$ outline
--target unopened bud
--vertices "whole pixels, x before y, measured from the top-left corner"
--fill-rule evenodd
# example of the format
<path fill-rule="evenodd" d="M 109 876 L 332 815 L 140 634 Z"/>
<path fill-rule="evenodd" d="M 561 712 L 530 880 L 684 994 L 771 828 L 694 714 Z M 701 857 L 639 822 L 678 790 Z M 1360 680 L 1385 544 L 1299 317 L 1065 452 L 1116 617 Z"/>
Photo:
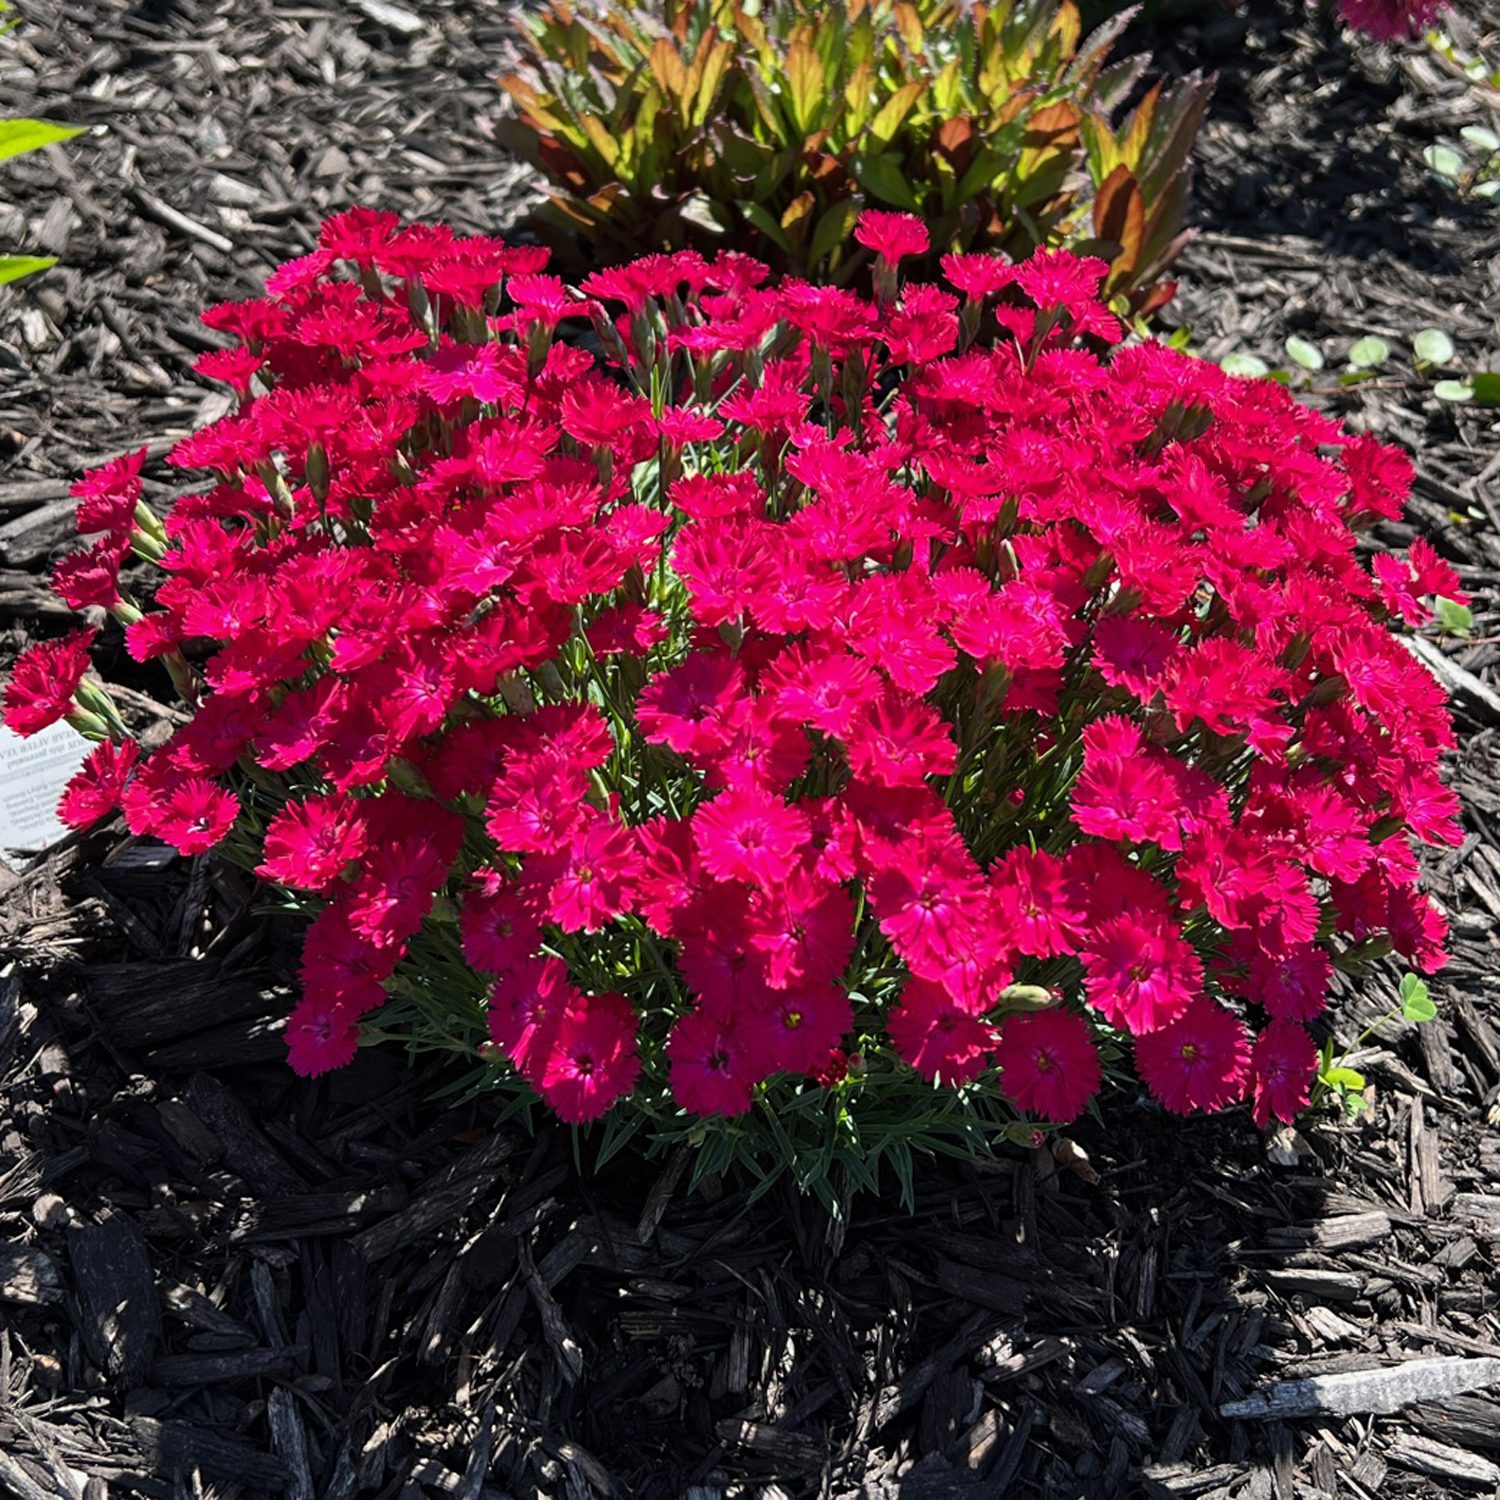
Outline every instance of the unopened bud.
<path fill-rule="evenodd" d="M 328 495 L 330 475 L 328 457 L 324 444 L 315 441 L 309 444 L 306 460 L 306 477 L 309 488 L 320 506 L 325 503 Z"/>

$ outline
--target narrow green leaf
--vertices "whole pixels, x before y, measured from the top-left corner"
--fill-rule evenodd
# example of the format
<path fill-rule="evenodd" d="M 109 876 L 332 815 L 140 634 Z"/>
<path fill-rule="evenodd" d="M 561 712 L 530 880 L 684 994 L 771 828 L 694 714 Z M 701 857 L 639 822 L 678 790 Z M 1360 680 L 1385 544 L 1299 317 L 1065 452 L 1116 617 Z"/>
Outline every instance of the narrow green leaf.
<path fill-rule="evenodd" d="M 1445 365 L 1452 360 L 1455 352 L 1453 342 L 1447 333 L 1437 328 L 1425 328 L 1416 335 L 1413 344 L 1414 352 L 1418 360 L 1430 365 Z"/>
<path fill-rule="evenodd" d="M 1485 126 L 1470 125 L 1462 128 L 1459 133 L 1461 138 L 1468 144 L 1482 151 L 1491 153 L 1500 152 L 1500 136 Z"/>
<path fill-rule="evenodd" d="M 906 178 L 900 159 L 892 153 L 858 158 L 854 165 L 854 173 L 861 186 L 881 201 L 912 213 L 920 213 L 921 209 Z"/>
<path fill-rule="evenodd" d="M 1226 374 L 1246 378 L 1263 378 L 1268 372 L 1268 367 L 1263 360 L 1251 354 L 1236 352 L 1224 357 L 1220 362 L 1220 367 Z"/>
<path fill-rule="evenodd" d="M 0 285 L 6 284 L 50 267 L 56 263 L 56 257 L 40 257 L 21 255 L 0 256 Z"/>
<path fill-rule="evenodd" d="M 1312 371 L 1321 370 L 1324 366 L 1324 357 L 1320 349 L 1310 341 L 1294 335 L 1285 340 L 1285 350 L 1289 357 L 1297 364 L 1305 369 Z"/>
<path fill-rule="evenodd" d="M 821 267 L 827 258 L 849 238 L 860 209 L 859 200 L 851 198 L 835 205 L 823 215 L 813 232 L 808 245 L 806 259 L 808 267 Z"/>
<path fill-rule="evenodd" d="M 0 160 L 35 150 L 50 144 L 69 139 L 83 133 L 83 127 L 67 126 L 48 121 L 24 118 L 0 121 Z"/>
<path fill-rule="evenodd" d="M 765 235 L 787 255 L 792 255 L 792 248 L 776 219 L 759 204 L 747 200 L 739 202 L 738 206 L 745 217 L 755 228 Z"/>
<path fill-rule="evenodd" d="M 1355 369 L 1372 369 L 1383 365 L 1389 358 L 1389 348 L 1384 340 L 1374 335 L 1367 335 L 1356 342 L 1349 352 L 1348 364 Z"/>

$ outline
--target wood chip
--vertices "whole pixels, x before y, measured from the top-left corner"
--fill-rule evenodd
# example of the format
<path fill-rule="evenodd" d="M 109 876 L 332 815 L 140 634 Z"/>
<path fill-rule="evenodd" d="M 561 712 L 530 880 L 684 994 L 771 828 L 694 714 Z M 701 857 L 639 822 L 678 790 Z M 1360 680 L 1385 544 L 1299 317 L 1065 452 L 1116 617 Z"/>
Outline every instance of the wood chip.
<path fill-rule="evenodd" d="M 1493 1487 L 1500 1483 L 1500 1465 L 1472 1453 L 1423 1437 L 1412 1435 L 1401 1435 L 1391 1441 L 1384 1452 L 1392 1464 L 1444 1481 Z"/>
<path fill-rule="evenodd" d="M 45 1305 L 59 1302 L 64 1294 L 62 1279 L 56 1260 L 39 1247 L 11 1246 L 0 1248 L 0 1302 L 35 1305 Z"/>
<path fill-rule="evenodd" d="M 1218 1408 L 1223 1416 L 1245 1419 L 1272 1420 L 1319 1415 L 1350 1415 L 1358 1413 L 1392 1413 L 1412 1403 L 1479 1390 L 1500 1382 L 1500 1358 L 1439 1358 L 1414 1360 L 1374 1370 L 1350 1371 L 1277 1383 L 1245 1399 L 1225 1403 Z"/>

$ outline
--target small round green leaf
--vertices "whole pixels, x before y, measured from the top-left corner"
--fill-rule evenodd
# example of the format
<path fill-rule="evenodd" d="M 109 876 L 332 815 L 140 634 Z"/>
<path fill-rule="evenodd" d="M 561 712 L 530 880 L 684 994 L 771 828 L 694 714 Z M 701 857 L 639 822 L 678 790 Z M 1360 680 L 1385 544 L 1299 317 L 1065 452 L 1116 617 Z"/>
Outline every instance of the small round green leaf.
<path fill-rule="evenodd" d="M 1500 192 L 1500 178 L 1493 178 L 1480 182 L 1470 189 L 1471 196 L 1487 200 L 1495 198 Z"/>
<path fill-rule="evenodd" d="M 1445 365 L 1452 360 L 1454 353 L 1454 346 L 1448 334 L 1441 329 L 1427 328 L 1420 331 L 1415 337 L 1413 346 L 1416 357 L 1424 363 L 1432 365 Z"/>
<path fill-rule="evenodd" d="M 1437 1013 L 1436 1005 L 1431 1000 L 1427 984 L 1416 975 L 1409 973 L 1403 976 L 1399 990 L 1404 1020 L 1418 1024 L 1433 1019 Z"/>
<path fill-rule="evenodd" d="M 1348 364 L 1355 369 L 1371 369 L 1383 365 L 1389 358 L 1389 348 L 1385 341 L 1377 336 L 1368 335 L 1358 340 L 1349 351 Z"/>
<path fill-rule="evenodd" d="M 1220 363 L 1220 368 L 1228 375 L 1249 378 L 1264 377 L 1268 372 L 1268 366 L 1259 358 L 1248 353 L 1235 352 L 1224 357 Z"/>
<path fill-rule="evenodd" d="M 1424 148 L 1423 159 L 1434 173 L 1447 181 L 1456 182 L 1464 175 L 1467 166 L 1463 157 L 1456 149 L 1446 145 L 1438 144 Z"/>
<path fill-rule="evenodd" d="M 1321 350 L 1310 341 L 1294 335 L 1285 340 L 1286 353 L 1297 364 L 1305 369 L 1313 371 L 1322 370 L 1325 362 Z"/>
<path fill-rule="evenodd" d="M 1436 382 L 1433 388 L 1433 394 L 1439 400 L 1452 403 L 1462 403 L 1474 400 L 1474 389 L 1468 382 L 1461 380 L 1446 379 Z"/>
<path fill-rule="evenodd" d="M 1420 994 L 1406 1001 L 1403 1006 L 1403 1018 L 1411 1023 L 1420 1024 L 1434 1019 L 1437 1014 L 1436 1006 L 1427 993 L 1425 985 Z"/>
<path fill-rule="evenodd" d="M 1482 151 L 1491 153 L 1500 152 L 1500 136 L 1486 127 L 1474 125 L 1462 127 L 1459 133 L 1461 138 L 1468 144 Z"/>

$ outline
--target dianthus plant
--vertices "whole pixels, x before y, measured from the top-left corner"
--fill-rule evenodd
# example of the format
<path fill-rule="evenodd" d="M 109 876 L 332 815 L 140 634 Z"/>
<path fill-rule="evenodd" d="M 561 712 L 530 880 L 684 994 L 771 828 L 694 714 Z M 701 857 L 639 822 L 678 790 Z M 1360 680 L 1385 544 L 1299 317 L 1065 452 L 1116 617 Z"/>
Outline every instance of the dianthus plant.
<path fill-rule="evenodd" d="M 162 747 L 140 757 L 86 671 L 88 632 L 36 648 L 15 667 L 6 717 L 24 733 L 64 715 L 101 740 L 63 800 L 74 824 L 121 806 L 129 828 L 195 854 L 222 845 L 313 912 L 286 1038 L 293 1067 L 314 1074 L 349 1063 L 363 1034 L 471 1049 L 570 1121 L 745 1146 L 859 1161 L 1079 1116 L 1109 1075 L 1184 1115 L 1249 1102 L 1256 1121 L 1289 1120 L 1307 1100 L 1332 972 L 1394 949 L 1425 970 L 1442 962 L 1443 920 L 1419 892 L 1411 839 L 1452 841 L 1456 809 L 1437 772 L 1451 732 L 1439 688 L 1394 635 L 1458 582 L 1428 545 L 1360 564 L 1355 533 L 1400 511 L 1411 470 L 1402 455 L 1299 405 L 1275 383 L 1241 380 L 1154 342 L 1129 343 L 1096 294 L 1104 266 L 1066 253 L 945 259 L 946 286 L 900 283 L 899 260 L 928 246 L 916 219 L 868 213 L 856 233 L 877 254 L 874 298 L 786 279 L 739 254 L 654 256 L 565 288 L 531 251 L 354 210 L 327 223 L 318 251 L 277 271 L 262 298 L 213 308 L 204 321 L 239 341 L 199 365 L 239 393 L 238 409 L 179 444 L 170 461 L 213 477 L 159 520 L 141 501 L 140 453 L 80 481 L 79 528 L 100 538 L 57 569 L 63 599 L 112 611 L 136 660 L 163 659 L 193 713 Z M 120 561 L 131 549 L 165 574 L 149 609 L 119 589 Z"/>

